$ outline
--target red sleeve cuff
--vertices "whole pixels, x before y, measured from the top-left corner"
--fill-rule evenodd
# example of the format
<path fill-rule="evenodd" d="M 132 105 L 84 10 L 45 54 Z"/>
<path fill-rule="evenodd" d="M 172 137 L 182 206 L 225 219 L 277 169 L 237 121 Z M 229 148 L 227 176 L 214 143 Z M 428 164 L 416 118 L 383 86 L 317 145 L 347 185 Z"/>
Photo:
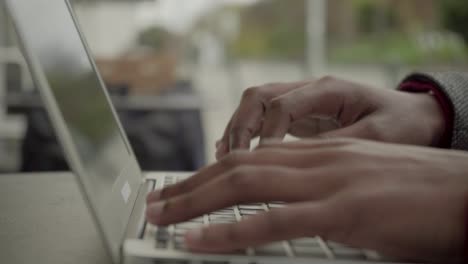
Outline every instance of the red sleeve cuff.
<path fill-rule="evenodd" d="M 420 93 L 424 92 L 432 94 L 438 102 L 440 107 L 443 112 L 445 123 L 446 124 L 444 133 L 439 147 L 446 148 L 451 148 L 452 133 L 454 121 L 454 111 L 450 101 L 447 97 L 436 85 L 429 83 L 414 81 L 408 81 L 400 85 L 399 90 L 403 91 L 416 93 Z"/>

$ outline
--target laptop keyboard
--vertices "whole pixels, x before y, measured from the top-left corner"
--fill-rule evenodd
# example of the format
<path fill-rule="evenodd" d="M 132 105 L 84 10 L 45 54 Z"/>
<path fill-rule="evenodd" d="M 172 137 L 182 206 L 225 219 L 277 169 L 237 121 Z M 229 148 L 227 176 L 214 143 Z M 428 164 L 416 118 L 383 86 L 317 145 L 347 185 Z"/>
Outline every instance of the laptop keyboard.
<path fill-rule="evenodd" d="M 187 230 L 207 226 L 211 224 L 232 223 L 240 221 L 244 217 L 271 210 L 271 209 L 284 207 L 284 203 L 280 202 L 272 203 L 259 203 L 235 206 L 217 211 L 182 223 L 165 227 L 158 227 L 148 224 L 144 239 L 154 240 L 156 249 L 168 250 L 185 251 L 184 236 Z M 319 258 L 349 260 L 366 260 L 379 261 L 380 257 L 375 252 L 348 247 L 335 242 L 325 241 L 319 237 L 310 237 L 293 240 L 277 242 L 256 248 L 249 248 L 243 251 L 235 252 L 236 255 L 259 256 L 272 256 L 296 258 Z M 157 183 L 157 188 L 165 187 L 175 183 L 183 179 L 175 176 L 166 176 L 163 182 Z"/>

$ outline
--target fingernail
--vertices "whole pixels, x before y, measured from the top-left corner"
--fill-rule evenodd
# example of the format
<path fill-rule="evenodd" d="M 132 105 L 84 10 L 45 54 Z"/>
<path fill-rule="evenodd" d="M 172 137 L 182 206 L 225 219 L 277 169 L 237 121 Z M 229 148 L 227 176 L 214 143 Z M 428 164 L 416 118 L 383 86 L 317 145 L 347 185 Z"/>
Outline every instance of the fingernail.
<path fill-rule="evenodd" d="M 151 204 L 147 209 L 147 215 L 151 217 L 152 218 L 158 219 L 161 217 L 165 204 L 165 202 L 156 202 L 158 203 Z"/>
<path fill-rule="evenodd" d="M 187 245 L 191 245 L 201 243 L 202 239 L 202 229 L 194 229 L 187 231 L 187 232 L 185 236 L 185 241 Z"/>

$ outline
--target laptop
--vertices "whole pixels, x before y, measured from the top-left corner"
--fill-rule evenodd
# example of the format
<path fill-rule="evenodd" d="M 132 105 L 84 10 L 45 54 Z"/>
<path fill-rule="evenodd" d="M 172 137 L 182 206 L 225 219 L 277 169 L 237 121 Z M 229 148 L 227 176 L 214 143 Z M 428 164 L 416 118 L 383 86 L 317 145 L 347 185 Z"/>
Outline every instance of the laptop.
<path fill-rule="evenodd" d="M 147 194 L 154 189 L 159 189 L 187 178 L 190 174 L 161 172 L 145 174 L 141 172 L 131 147 L 114 109 L 79 27 L 71 5 L 68 0 L 4 0 L 16 28 L 24 54 L 36 85 L 39 89 L 49 115 L 69 163 L 75 175 L 83 197 L 93 218 L 105 246 L 114 263 L 122 263 L 135 258 L 153 263 L 189 263 L 193 261 L 200 263 L 341 263 L 387 263 L 375 252 L 352 248 L 316 237 L 304 238 L 288 241 L 282 241 L 256 248 L 250 248 L 230 254 L 195 254 L 184 250 L 183 234 L 190 229 L 213 223 L 227 223 L 239 221 L 244 217 L 264 211 L 284 206 L 282 203 L 267 203 L 240 205 L 228 208 L 182 223 L 166 227 L 157 227 L 145 222 L 145 199 Z"/>

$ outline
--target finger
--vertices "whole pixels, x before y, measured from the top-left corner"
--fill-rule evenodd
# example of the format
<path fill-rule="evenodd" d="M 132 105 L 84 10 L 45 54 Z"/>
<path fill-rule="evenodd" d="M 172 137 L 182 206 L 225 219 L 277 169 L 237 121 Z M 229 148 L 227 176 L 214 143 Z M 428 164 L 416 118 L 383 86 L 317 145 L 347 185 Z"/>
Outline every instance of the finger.
<path fill-rule="evenodd" d="M 286 93 L 299 87 L 303 86 L 305 82 L 297 82 L 299 83 L 277 84 L 270 84 L 259 87 L 248 88 L 243 94 L 240 105 L 229 129 L 230 129 L 226 136 L 229 136 L 229 151 L 237 149 L 249 149 L 251 139 L 255 137 L 260 130 L 265 110 L 268 105 L 270 100 L 276 95 Z"/>
<path fill-rule="evenodd" d="M 280 142 L 273 140 L 267 140 L 258 146 L 255 151 L 259 150 L 272 149 L 298 150 L 304 149 L 305 150 L 311 150 L 313 149 L 317 150 L 327 148 L 337 148 L 347 146 L 352 144 L 356 144 L 359 140 L 348 138 L 335 138 L 329 137 L 325 134 L 321 134 L 315 139 L 299 140 L 287 142 Z"/>
<path fill-rule="evenodd" d="M 218 140 L 217 140 L 215 144 L 215 146 L 218 150 L 221 146 L 222 148 L 223 143 L 222 139 Z"/>
<path fill-rule="evenodd" d="M 250 217 L 238 223 L 214 225 L 200 229 L 189 231 L 184 238 L 188 249 L 197 252 L 226 253 L 251 247 L 256 247 L 271 242 L 291 239 L 308 236 L 320 236 L 327 237 L 327 235 L 335 224 L 334 221 L 333 211 L 324 203 L 307 203 L 291 205 L 284 208 L 275 210 Z"/>
<path fill-rule="evenodd" d="M 224 175 L 190 192 L 159 203 L 151 204 L 148 207 L 147 214 L 149 222 L 159 225 L 166 225 L 186 221 L 201 215 L 228 207 L 237 204 L 262 202 L 277 201 L 292 202 L 321 199 L 330 195 L 341 189 L 346 183 L 333 175 L 329 175 L 320 171 L 303 171 L 292 169 L 287 169 L 276 167 L 251 167 L 242 167 Z M 315 184 L 309 184 L 311 181 Z"/>
<path fill-rule="evenodd" d="M 155 191 L 149 194 L 146 199 L 148 203 L 156 202 L 162 200 L 191 191 L 199 185 L 203 183 L 207 182 L 216 177 L 217 177 L 233 168 L 242 164 L 247 164 L 248 161 L 251 160 L 251 155 L 246 151 L 236 151 L 218 162 L 212 165 L 205 167 L 201 169 L 196 173 L 192 176 L 187 179 L 170 186 L 164 188 L 160 190 Z"/>
<path fill-rule="evenodd" d="M 264 109 L 264 103 L 267 97 L 266 92 L 262 92 L 262 90 L 258 88 L 249 88 L 244 93 L 239 107 L 227 134 L 228 152 L 237 149 L 249 149 L 251 139 L 254 138 L 260 129 L 263 117 Z"/>
<path fill-rule="evenodd" d="M 306 137 L 317 136 L 324 133 L 335 130 L 339 128 L 339 124 L 334 120 L 329 119 L 313 118 L 308 118 L 297 121 L 293 124 L 289 130 L 289 134 L 299 137 Z M 218 140 L 216 143 L 217 150 L 216 157 L 218 161 L 222 159 L 229 151 L 229 148 L 222 140 Z M 266 143 L 270 143 L 274 142 L 280 144 L 282 143 L 282 140 L 271 138 L 265 139 L 256 147 L 259 148 Z M 253 137 L 258 136 L 258 133 L 255 133 Z M 334 137 L 340 137 L 338 134 Z M 325 133 L 322 137 L 326 137 Z M 345 133 L 342 137 L 346 137 Z"/>
<path fill-rule="evenodd" d="M 225 129 L 223 135 L 221 139 L 217 141 L 216 148 L 216 159 L 219 160 L 223 157 L 228 153 L 229 153 L 229 134 L 233 120 L 235 117 L 237 113 L 237 110 L 236 110 L 231 118 L 228 123 L 228 124 Z"/>
<path fill-rule="evenodd" d="M 329 153 L 323 154 L 318 153 L 319 150 L 296 149 L 272 148 L 271 149 L 259 150 L 252 152 L 236 152 L 230 155 L 218 162 L 201 170 L 193 176 L 185 180 L 158 191 L 156 191 L 148 195 L 147 202 L 150 203 L 165 199 L 189 192 L 202 185 L 240 166 L 281 166 L 295 168 L 312 168 L 315 166 L 323 166 L 335 161 Z"/>
<path fill-rule="evenodd" d="M 356 84 L 328 77 L 326 77 L 301 88 L 289 92 L 273 99 L 270 107 L 266 109 L 264 123 L 260 135 L 261 140 L 269 138 L 283 138 L 293 123 L 307 117 L 315 117 L 335 120 L 342 125 L 346 125 L 354 122 L 368 106 L 365 104 L 360 103 L 361 94 L 360 90 L 355 88 Z"/>
<path fill-rule="evenodd" d="M 319 89 L 310 85 L 290 92 L 274 99 L 265 114 L 264 123 L 260 135 L 261 139 L 270 138 L 283 138 L 286 134 L 293 123 L 307 116 L 311 116 L 334 118 L 338 115 L 342 106 L 342 102 L 339 96 L 325 89 Z"/>

